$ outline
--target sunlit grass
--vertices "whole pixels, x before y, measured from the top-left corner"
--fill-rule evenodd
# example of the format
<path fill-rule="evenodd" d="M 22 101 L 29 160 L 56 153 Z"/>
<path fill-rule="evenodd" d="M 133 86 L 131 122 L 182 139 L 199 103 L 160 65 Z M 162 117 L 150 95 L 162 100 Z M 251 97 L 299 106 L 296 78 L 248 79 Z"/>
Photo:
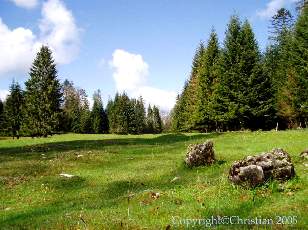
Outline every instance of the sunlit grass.
<path fill-rule="evenodd" d="M 68 134 L 39 139 L 23 138 L 19 140 L 0 139 L 0 228 L 7 229 L 34 228 L 53 229 L 122 229 L 159 229 L 174 225 L 172 217 L 183 218 L 207 218 L 213 216 L 229 216 L 274 218 L 278 216 L 298 216 L 297 227 L 302 228 L 308 224 L 308 179 L 306 162 L 299 158 L 299 153 L 308 147 L 308 130 L 272 132 L 234 132 L 219 134 L 173 134 L 129 136 L 111 135 L 86 135 Z M 276 147 L 281 147 L 289 152 L 295 165 L 297 177 L 281 185 L 277 182 L 272 182 L 265 186 L 255 189 L 245 189 L 233 186 L 227 178 L 229 168 L 233 161 L 241 159 L 245 156 L 271 150 Z M 188 144 L 204 142 L 208 139 L 213 139 L 216 155 L 220 163 L 209 167 L 188 168 L 182 163 Z M 60 172 L 77 175 L 72 179 L 59 177 Z M 219 228 L 240 227 L 228 225 Z M 274 225 L 277 229 L 289 227 Z"/>

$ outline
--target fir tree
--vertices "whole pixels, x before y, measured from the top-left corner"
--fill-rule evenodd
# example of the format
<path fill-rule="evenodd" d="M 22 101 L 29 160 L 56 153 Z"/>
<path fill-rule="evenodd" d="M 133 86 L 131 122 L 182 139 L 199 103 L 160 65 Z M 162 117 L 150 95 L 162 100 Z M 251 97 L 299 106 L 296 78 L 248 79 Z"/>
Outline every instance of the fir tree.
<path fill-rule="evenodd" d="M 243 83 L 243 77 L 241 73 L 241 62 L 240 64 L 242 50 L 241 45 L 242 33 L 241 26 L 241 22 L 237 16 L 232 16 L 226 32 L 226 36 L 225 38 L 224 45 L 220 62 L 220 70 L 219 85 L 217 90 L 216 103 L 214 104 L 219 105 L 216 109 L 216 118 L 221 124 L 226 129 L 230 129 L 232 130 L 241 128 L 243 117 L 243 109 L 245 109 L 241 107 L 241 100 L 244 99 L 243 92 L 245 85 L 245 80 Z"/>
<path fill-rule="evenodd" d="M 136 101 L 135 109 L 135 113 L 136 127 L 136 133 L 140 134 L 145 132 L 146 128 L 146 115 L 145 111 L 144 102 L 142 97 L 138 97 L 140 98 Z"/>
<path fill-rule="evenodd" d="M 147 132 L 149 133 L 153 133 L 154 131 L 154 127 L 153 118 L 154 114 L 153 116 L 153 110 L 150 104 L 148 105 L 147 114 L 146 120 L 147 126 Z"/>
<path fill-rule="evenodd" d="M 303 8 L 301 13 L 296 23 L 295 28 L 294 41 L 292 47 L 292 61 L 295 68 L 295 80 L 297 85 L 294 89 L 293 93 L 295 98 L 294 101 L 295 108 L 298 112 L 298 122 L 305 124 L 305 127 L 308 127 L 308 83 L 308 60 L 307 56 L 308 52 L 308 5 L 306 4 Z"/>
<path fill-rule="evenodd" d="M 0 133 L 4 131 L 4 106 L 2 101 L 0 98 Z"/>
<path fill-rule="evenodd" d="M 63 99 L 62 110 L 63 112 L 61 124 L 63 131 L 70 132 L 78 132 L 79 128 L 80 108 L 80 104 L 78 92 L 76 88 L 74 86 L 73 82 L 69 81 L 66 79 L 63 84 Z"/>
<path fill-rule="evenodd" d="M 10 86 L 10 93 L 7 98 L 5 107 L 7 124 L 9 129 L 12 133 L 13 139 L 16 135 L 17 139 L 19 139 L 20 133 L 19 133 L 21 126 L 23 117 L 22 112 L 23 105 L 24 101 L 24 97 L 23 92 L 20 86 L 17 82 L 13 81 L 11 85 Z"/>
<path fill-rule="evenodd" d="M 24 129 L 32 136 L 45 136 L 52 134 L 53 131 L 56 130 L 59 123 L 60 112 L 61 112 L 60 108 L 62 97 L 61 86 L 57 77 L 57 73 L 56 66 L 52 57 L 52 54 L 50 50 L 47 46 L 42 46 L 36 57 L 30 70 L 30 78 L 25 83 L 26 87 L 25 94 L 25 118 Z"/>
<path fill-rule="evenodd" d="M 158 107 L 157 108 L 154 104 L 153 109 L 153 118 L 152 116 L 153 122 L 153 132 L 156 133 L 161 133 L 163 128 L 162 122 L 160 114 Z"/>
<path fill-rule="evenodd" d="M 88 97 L 84 89 L 78 89 L 79 103 L 79 111 L 80 115 L 79 122 L 79 132 L 82 133 L 91 133 L 93 132 L 92 128 L 91 119 L 91 110 L 90 112 Z"/>
<path fill-rule="evenodd" d="M 215 116 L 215 112 L 212 105 L 213 101 L 213 95 L 215 87 L 218 81 L 218 72 L 219 50 L 219 46 L 218 42 L 217 35 L 213 29 L 206 47 L 202 60 L 202 63 L 199 68 L 198 75 L 198 85 L 196 91 L 197 98 L 196 107 L 193 114 L 194 121 L 195 125 L 195 129 L 202 130 L 209 130 L 213 129 L 214 125 Z"/>
<path fill-rule="evenodd" d="M 94 100 L 93 107 L 91 113 L 92 128 L 94 133 L 107 133 L 108 131 L 108 125 L 107 116 L 103 107 L 103 104 L 101 96 L 100 90 L 99 90 L 95 92 L 93 96 L 93 102 Z"/>

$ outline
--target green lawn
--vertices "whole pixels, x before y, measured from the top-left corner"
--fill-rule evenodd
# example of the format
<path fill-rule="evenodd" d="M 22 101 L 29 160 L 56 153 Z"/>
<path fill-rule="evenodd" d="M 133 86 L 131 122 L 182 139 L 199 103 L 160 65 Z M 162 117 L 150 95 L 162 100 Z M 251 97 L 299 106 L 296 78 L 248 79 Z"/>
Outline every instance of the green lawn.
<path fill-rule="evenodd" d="M 297 224 L 273 225 L 273 229 L 286 229 L 290 227 L 306 228 L 308 224 L 308 162 L 300 159 L 298 154 L 308 147 L 308 129 L 298 131 L 270 132 L 234 132 L 218 134 L 173 134 L 129 136 L 111 135 L 86 135 L 68 134 L 39 139 L 23 138 L 16 140 L 0 138 L 0 228 L 9 229 L 166 229 L 169 224 L 172 229 L 176 228 L 185 229 L 189 219 L 205 219 L 220 216 L 238 216 L 242 218 L 271 218 L 276 222 L 276 216 L 296 216 Z M 227 178 L 229 168 L 233 161 L 241 159 L 245 156 L 271 150 L 276 147 L 281 147 L 289 152 L 295 165 L 297 177 L 280 185 L 276 181 L 255 189 L 246 189 L 232 185 Z M 219 162 L 212 166 L 189 169 L 183 163 L 187 145 L 194 143 L 201 143 L 211 138 L 214 142 L 215 152 Z M 220 225 L 220 229 L 241 228 L 257 228 L 257 225 Z M 59 176 L 60 172 L 78 176 L 73 178 L 64 178 Z M 205 226 L 195 225 L 196 230 Z"/>

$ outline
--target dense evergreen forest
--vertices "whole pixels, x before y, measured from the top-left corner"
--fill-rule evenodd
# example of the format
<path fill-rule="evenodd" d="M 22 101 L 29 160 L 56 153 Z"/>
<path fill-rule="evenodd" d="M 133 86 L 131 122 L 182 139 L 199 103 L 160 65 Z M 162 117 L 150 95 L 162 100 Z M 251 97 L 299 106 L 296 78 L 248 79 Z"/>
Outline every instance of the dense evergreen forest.
<path fill-rule="evenodd" d="M 10 93 L 4 102 L 0 101 L 0 130 L 2 134 L 9 135 L 19 138 L 19 136 L 42 136 L 46 137 L 55 133 L 64 132 L 87 133 L 106 133 L 129 134 L 158 133 L 162 132 L 162 122 L 158 107 L 149 105 L 146 113 L 143 100 L 141 97 L 137 100 L 128 97 L 125 93 L 121 94 L 116 94 L 114 100 L 109 100 L 107 107 L 104 109 L 100 90 L 96 91 L 93 96 L 93 107 L 90 109 L 88 98 L 85 90 L 75 87 L 73 82 L 66 80 L 62 85 L 58 79 L 56 67 L 53 59 L 51 50 L 46 46 L 42 46 L 35 59 L 29 73 L 29 78 L 25 83 L 25 90 L 14 80 L 10 86 Z"/>
<path fill-rule="evenodd" d="M 191 131 L 196 130 L 204 132 L 248 129 L 253 130 L 263 129 L 264 130 L 308 127 L 308 6 L 307 1 L 299 1 L 297 17 L 292 16 L 291 12 L 283 7 L 272 17 L 268 46 L 264 52 L 260 51 L 251 24 L 246 20 L 242 22 L 238 16 L 232 16 L 228 24 L 222 48 L 220 45 L 214 28 L 206 44 L 202 41 L 197 48 L 193 59 L 191 73 L 176 101 L 175 106 L 171 112 L 171 130 L 176 131 Z M 0 133 L 17 137 L 21 135 L 34 136 L 46 136 L 60 132 L 136 134 L 149 133 L 160 133 L 163 129 L 163 124 L 158 106 L 148 106 L 147 110 L 142 97 L 137 99 L 131 98 L 125 93 L 115 95 L 114 99 L 110 99 L 104 109 L 100 90 L 96 91 L 93 96 L 94 105 L 90 108 L 88 98 L 85 90 L 74 86 L 73 82 L 66 80 L 61 84 L 58 78 L 56 67 L 51 50 L 46 46 L 42 46 L 33 63 L 24 89 L 14 80 L 10 86 L 10 93 L 4 102 L 0 101 Z M 168 121 L 165 127 L 170 126 Z"/>
<path fill-rule="evenodd" d="M 206 44 L 201 42 L 196 50 L 189 79 L 187 80 L 172 112 L 172 127 L 174 131 L 189 131 L 193 130 L 206 131 L 221 131 L 246 129 L 255 130 L 261 129 L 268 130 L 275 128 L 280 129 L 304 127 L 308 127 L 308 20 L 308 10 L 307 1 L 300 1 L 297 6 L 298 16 L 295 20 L 288 9 L 282 8 L 272 17 L 269 39 L 269 44 L 264 53 L 260 51 L 251 25 L 246 19 L 243 23 L 238 16 L 232 16 L 228 24 L 222 48 L 220 47 L 217 35 L 213 29 Z"/>

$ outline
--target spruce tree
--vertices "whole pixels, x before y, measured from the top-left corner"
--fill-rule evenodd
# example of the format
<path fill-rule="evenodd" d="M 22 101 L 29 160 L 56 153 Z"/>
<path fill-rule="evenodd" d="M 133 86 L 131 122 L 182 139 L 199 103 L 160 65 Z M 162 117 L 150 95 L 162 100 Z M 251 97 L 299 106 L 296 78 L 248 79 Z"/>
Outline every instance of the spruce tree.
<path fill-rule="evenodd" d="M 200 72 L 204 65 L 205 48 L 203 42 L 200 42 L 193 59 L 192 66 L 191 74 L 184 92 L 183 94 L 182 103 L 185 104 L 183 116 L 184 125 L 183 128 L 185 130 L 191 130 L 196 129 L 196 120 L 194 116 L 193 115 L 196 110 L 197 110 L 198 104 L 198 95 L 196 92 L 198 87 L 200 83 L 199 80 L 199 76 Z"/>
<path fill-rule="evenodd" d="M 121 94 L 117 93 L 116 94 L 114 100 L 109 100 L 108 104 L 107 105 L 107 114 L 109 122 L 110 132 L 112 133 L 123 134 L 127 134 L 130 132 L 135 132 L 135 126 L 132 126 L 132 122 L 135 122 L 132 120 L 133 114 L 132 104 L 126 93 Z"/>
<path fill-rule="evenodd" d="M 136 101 L 135 110 L 136 129 L 136 133 L 140 134 L 145 132 L 146 128 L 146 115 L 145 111 L 144 102 L 142 97 L 138 97 L 140 98 Z"/>
<path fill-rule="evenodd" d="M 220 70 L 219 85 L 217 89 L 216 104 L 217 105 L 216 112 L 216 119 L 220 122 L 220 126 L 223 126 L 227 130 L 231 129 L 232 130 L 241 128 L 242 118 L 242 108 L 240 102 L 244 98 L 243 91 L 245 86 L 245 82 L 242 82 L 241 66 L 242 66 L 240 62 L 242 49 L 241 48 L 242 31 L 241 30 L 241 22 L 237 16 L 232 16 L 226 32 L 226 36 L 225 38 L 224 45 L 220 62 Z"/>
<path fill-rule="evenodd" d="M 80 109 L 80 105 L 78 92 L 76 88 L 74 86 L 73 82 L 66 79 L 63 84 L 63 99 L 62 110 L 63 112 L 61 124 L 63 131 L 70 132 L 78 132 L 79 128 Z"/>
<path fill-rule="evenodd" d="M 240 94 L 241 98 L 239 100 L 243 125 L 242 127 L 246 128 L 255 129 L 260 129 L 265 128 L 265 121 L 271 116 L 272 110 L 271 106 L 273 102 L 272 98 L 271 89 L 271 83 L 269 79 L 265 76 L 262 70 L 261 58 L 259 50 L 254 34 L 250 25 L 248 21 L 246 20 L 243 25 L 241 31 L 241 49 L 240 72 L 242 76 L 241 85 L 242 83 L 242 94 Z"/>
<path fill-rule="evenodd" d="M 295 28 L 294 41 L 292 45 L 292 61 L 295 68 L 295 76 L 294 78 L 297 85 L 294 89 L 293 93 L 295 98 L 294 101 L 294 106 L 298 113 L 298 119 L 299 125 L 305 125 L 305 127 L 308 127 L 308 83 L 308 60 L 307 56 L 308 52 L 308 5 L 306 4 L 303 8 L 301 13 L 296 23 Z"/>
<path fill-rule="evenodd" d="M 154 104 L 153 109 L 153 132 L 156 133 L 161 133 L 163 128 L 162 122 L 160 114 L 158 107 L 157 108 Z"/>
<path fill-rule="evenodd" d="M 23 92 L 20 86 L 17 82 L 13 81 L 11 85 L 10 86 L 10 93 L 7 98 L 5 108 L 7 125 L 12 134 L 13 138 L 16 136 L 18 140 L 19 139 L 20 133 L 19 133 L 21 126 L 23 118 L 22 110 L 24 101 L 24 97 Z"/>
<path fill-rule="evenodd" d="M 271 38 L 272 42 L 268 50 L 266 59 L 268 60 L 265 67 L 266 72 L 271 79 L 274 91 L 274 95 L 275 99 L 273 104 L 276 111 L 276 120 L 279 124 L 279 128 L 289 128 L 296 126 L 296 122 L 298 115 L 296 115 L 295 100 L 294 88 L 289 86 L 295 86 L 297 81 L 295 78 L 295 73 L 292 54 L 293 47 L 292 46 L 294 38 L 293 37 L 293 17 L 289 11 L 283 8 L 282 8 L 272 17 L 272 27 L 273 29 Z"/>
<path fill-rule="evenodd" d="M 215 112 L 212 105 L 213 101 L 213 95 L 215 87 L 218 81 L 218 72 L 219 50 L 219 46 L 218 42 L 217 35 L 213 29 L 209 39 L 202 59 L 202 63 L 199 68 L 198 75 L 198 84 L 196 88 L 196 93 L 197 97 L 196 108 L 194 111 L 193 116 L 195 125 L 195 129 L 202 130 L 200 131 L 212 130 L 214 126 Z"/>
<path fill-rule="evenodd" d="M 93 132 L 92 128 L 91 117 L 91 110 L 90 112 L 88 97 L 85 90 L 83 89 L 78 89 L 79 105 L 79 112 L 80 116 L 78 122 L 79 120 L 79 130 L 77 130 L 81 133 L 91 133 Z"/>
<path fill-rule="evenodd" d="M 4 132 L 4 106 L 2 101 L 0 98 L 0 133 Z"/>
<path fill-rule="evenodd" d="M 150 104 L 148 105 L 147 114 L 146 120 L 147 126 L 147 133 L 153 133 L 154 131 L 154 127 L 153 118 L 154 114 L 153 116 L 153 110 Z"/>
<path fill-rule="evenodd" d="M 25 119 L 24 128 L 26 132 L 32 136 L 45 136 L 52 134 L 53 131 L 56 130 L 59 123 L 60 111 L 61 113 L 60 107 L 62 99 L 61 85 L 57 77 L 57 73 L 56 66 L 53 59 L 51 50 L 46 46 L 42 46 L 35 59 L 30 70 L 30 78 L 25 83 L 26 87 L 25 94 Z"/>
<path fill-rule="evenodd" d="M 108 131 L 108 125 L 107 116 L 103 107 L 103 104 L 101 96 L 100 90 L 99 90 L 95 92 L 93 96 L 93 101 L 94 101 L 91 113 L 91 115 L 92 129 L 94 133 L 107 133 Z"/>

